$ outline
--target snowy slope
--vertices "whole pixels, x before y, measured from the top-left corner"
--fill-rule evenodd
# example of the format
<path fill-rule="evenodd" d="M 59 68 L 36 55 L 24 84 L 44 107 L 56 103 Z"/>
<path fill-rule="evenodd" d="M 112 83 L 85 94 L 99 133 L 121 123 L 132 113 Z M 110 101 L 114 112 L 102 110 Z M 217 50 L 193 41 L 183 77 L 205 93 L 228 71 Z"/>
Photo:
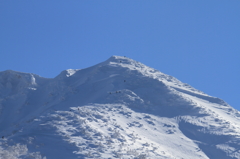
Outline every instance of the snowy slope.
<path fill-rule="evenodd" d="M 75 158 L 97 158 L 106 159 L 110 158 L 161 159 L 240 159 L 240 113 L 219 98 L 212 97 L 174 78 L 126 57 L 112 56 L 106 61 L 88 68 L 75 70 L 71 69 L 63 71 L 56 77 L 52 79 L 47 79 L 34 74 L 17 72 L 8 70 L 0 73 L 0 135 L 4 136 L 0 141 L 0 158 L 38 158 L 58 159 Z"/>

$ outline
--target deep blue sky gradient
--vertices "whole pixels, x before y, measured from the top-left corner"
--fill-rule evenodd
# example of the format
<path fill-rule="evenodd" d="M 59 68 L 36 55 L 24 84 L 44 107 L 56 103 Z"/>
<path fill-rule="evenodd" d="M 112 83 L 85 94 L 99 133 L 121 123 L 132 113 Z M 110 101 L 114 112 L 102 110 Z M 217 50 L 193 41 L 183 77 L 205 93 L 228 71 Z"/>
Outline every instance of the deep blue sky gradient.
<path fill-rule="evenodd" d="M 145 0 L 106 0 L 102 1 L 98 0 L 74 0 L 70 1 L 62 0 L 26 0 L 22 1 L 16 0 L 0 0 L 0 71 L 11 69 L 16 71 L 34 73 L 44 77 L 55 77 L 63 70 L 71 68 L 76 69 L 85 68 L 106 60 L 113 55 L 120 55 L 129 57 L 177 78 L 210 95 L 218 97 L 224 100 L 236 109 L 240 110 L 240 2 L 239 0 L 214 0 L 210 1 L 206 0 L 197 1 L 187 0 L 182 1 L 166 0 L 147 1 Z"/>

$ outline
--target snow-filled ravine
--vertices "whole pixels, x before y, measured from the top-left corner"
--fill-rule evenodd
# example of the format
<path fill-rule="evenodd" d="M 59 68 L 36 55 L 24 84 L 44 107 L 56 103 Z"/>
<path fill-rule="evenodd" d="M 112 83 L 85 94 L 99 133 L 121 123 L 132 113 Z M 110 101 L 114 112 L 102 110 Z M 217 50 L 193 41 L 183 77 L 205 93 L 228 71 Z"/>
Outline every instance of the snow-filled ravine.
<path fill-rule="evenodd" d="M 83 69 L 71 69 L 63 71 L 56 77 L 52 79 L 46 78 L 30 73 L 25 73 L 8 70 L 0 73 L 0 159 L 88 159 L 92 158 L 105 159 L 181 159 L 240 159 L 240 113 L 222 100 L 208 95 L 173 77 L 126 57 L 112 56 L 106 61 L 91 67 Z"/>

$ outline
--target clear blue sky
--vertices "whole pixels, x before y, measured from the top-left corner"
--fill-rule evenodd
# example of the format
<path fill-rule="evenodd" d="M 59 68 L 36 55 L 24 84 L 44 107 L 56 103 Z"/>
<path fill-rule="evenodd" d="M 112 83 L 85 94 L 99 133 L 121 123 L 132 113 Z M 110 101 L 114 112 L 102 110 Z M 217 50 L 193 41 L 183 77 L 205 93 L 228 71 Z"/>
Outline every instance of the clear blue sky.
<path fill-rule="evenodd" d="M 0 0 L 0 72 L 9 69 L 22 72 L 34 73 L 44 77 L 55 77 L 63 70 L 71 68 L 76 69 L 85 68 L 106 60 L 113 55 L 120 55 L 129 57 L 177 78 L 210 95 L 218 97 L 224 100 L 236 109 L 240 110 L 240 0 L 203 0 L 199 1 L 187 0 L 182 1 L 174 0 L 155 0 L 150 1 L 142 0 L 70 0 L 26 0 L 22 1 L 18 0 Z"/>

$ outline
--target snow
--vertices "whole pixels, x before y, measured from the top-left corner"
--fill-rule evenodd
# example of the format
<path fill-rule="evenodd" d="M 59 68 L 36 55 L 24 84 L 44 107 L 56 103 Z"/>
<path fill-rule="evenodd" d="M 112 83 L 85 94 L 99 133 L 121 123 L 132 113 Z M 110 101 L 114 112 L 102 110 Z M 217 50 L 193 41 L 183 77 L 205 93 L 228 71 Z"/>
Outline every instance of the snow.
<path fill-rule="evenodd" d="M 4 136 L 0 141 L 0 158 L 54 158 L 123 158 L 142 159 L 146 158 L 153 159 L 220 159 L 240 158 L 240 113 L 222 100 L 208 95 L 173 77 L 126 57 L 112 56 L 107 60 L 94 66 L 83 69 L 69 69 L 62 72 L 56 77 L 52 79 L 47 79 L 31 73 L 24 73 L 8 70 L 0 73 L 0 135 Z"/>

